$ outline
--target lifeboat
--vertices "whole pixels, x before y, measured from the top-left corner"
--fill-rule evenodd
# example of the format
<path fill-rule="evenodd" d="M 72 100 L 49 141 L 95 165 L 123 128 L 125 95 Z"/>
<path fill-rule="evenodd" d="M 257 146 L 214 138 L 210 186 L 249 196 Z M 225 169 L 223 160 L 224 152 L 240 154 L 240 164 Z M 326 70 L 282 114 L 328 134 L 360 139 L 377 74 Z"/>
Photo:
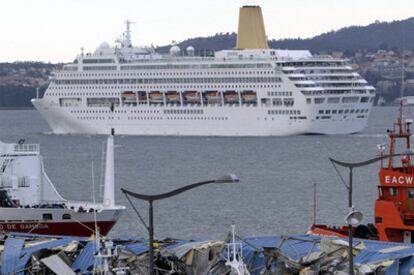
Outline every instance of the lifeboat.
<path fill-rule="evenodd" d="M 411 160 L 412 152 L 410 143 L 411 133 L 410 127 L 412 120 L 403 121 L 403 103 L 401 100 L 400 110 L 400 114 L 392 129 L 387 131 L 389 138 L 389 150 L 387 155 L 384 155 L 385 146 L 379 146 L 381 154 L 379 158 L 381 161 L 379 172 L 378 196 L 375 202 L 374 211 L 374 219 L 373 223 L 356 227 L 353 231 L 354 237 L 365 239 L 373 239 L 390 242 L 395 242 L 414 243 L 414 166 Z M 338 228 L 327 225 L 313 224 L 310 228 L 308 233 L 312 234 L 344 237 L 348 235 L 348 226 Z M 404 146 L 402 153 L 396 154 L 396 142 L 402 139 Z"/>
<path fill-rule="evenodd" d="M 189 103 L 199 103 L 200 101 L 200 93 L 196 91 L 186 91 L 185 93 L 184 91 L 184 96 L 185 100 Z"/>
<path fill-rule="evenodd" d="M 149 98 L 151 103 L 162 103 L 164 102 L 164 98 L 162 93 L 158 91 L 153 91 L 149 93 Z"/>
<path fill-rule="evenodd" d="M 241 94 L 242 98 L 242 101 L 245 103 L 256 103 L 257 101 L 257 94 L 253 91 L 245 91 Z"/>
<path fill-rule="evenodd" d="M 170 91 L 166 93 L 166 98 L 168 102 L 180 102 L 180 94 L 178 92 L 174 91 Z"/>
<path fill-rule="evenodd" d="M 137 100 L 136 93 L 132 91 L 124 91 L 122 94 L 122 101 L 127 104 L 136 104 Z"/>
<path fill-rule="evenodd" d="M 237 92 L 233 91 L 226 91 L 224 94 L 224 98 L 226 103 L 238 103 L 239 101 L 239 96 Z"/>
<path fill-rule="evenodd" d="M 122 94 L 122 96 L 127 97 L 135 97 L 136 95 L 136 93 L 132 91 L 124 91 Z"/>
<path fill-rule="evenodd" d="M 208 92 L 204 92 L 206 93 L 204 94 L 207 101 L 207 102 L 212 103 L 221 102 L 221 96 L 219 92 L 217 91 L 206 91 Z"/>

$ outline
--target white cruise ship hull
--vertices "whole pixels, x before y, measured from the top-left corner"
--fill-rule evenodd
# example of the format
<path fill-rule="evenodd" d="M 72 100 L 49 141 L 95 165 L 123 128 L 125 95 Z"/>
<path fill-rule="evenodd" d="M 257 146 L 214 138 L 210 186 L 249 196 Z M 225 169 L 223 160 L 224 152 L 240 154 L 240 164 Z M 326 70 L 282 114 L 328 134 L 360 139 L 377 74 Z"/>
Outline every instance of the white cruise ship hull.
<path fill-rule="evenodd" d="M 119 107 L 113 112 L 108 111 L 110 107 L 88 108 L 88 113 L 77 113 L 70 109 L 66 109 L 44 98 L 42 99 L 33 99 L 32 103 L 45 119 L 55 134 L 107 134 L 112 127 L 118 135 L 166 135 L 189 136 L 282 136 L 304 134 L 324 134 L 328 135 L 345 134 L 353 134 L 361 131 L 366 127 L 372 103 L 350 105 L 346 104 L 333 106 L 328 104 L 298 106 L 299 114 L 274 114 L 274 108 L 269 108 L 237 106 L 201 106 L 172 107 L 166 106 L 161 108 L 153 106 L 125 107 Z M 320 110 L 332 110 L 334 107 L 337 114 L 321 115 Z M 189 114 L 182 110 L 198 110 L 203 114 Z M 166 114 L 165 110 L 176 110 L 175 114 Z M 353 113 L 343 114 L 347 110 L 353 110 Z M 356 114 L 354 110 L 362 110 Z M 337 113 L 342 110 L 341 114 Z"/>
<path fill-rule="evenodd" d="M 131 44 L 130 21 L 126 22 L 126 31 L 115 48 L 104 42 L 92 53 L 81 52 L 73 62 L 52 73 L 49 86 L 42 99 L 32 99 L 33 104 L 46 120 L 55 134 L 108 134 L 113 127 L 117 134 L 128 135 L 235 136 L 281 136 L 303 134 L 351 134 L 363 130 L 367 123 L 370 110 L 375 99 L 375 89 L 353 69 L 347 60 L 324 55 L 315 57 L 308 50 L 279 50 L 268 48 L 261 8 L 257 6 L 244 6 L 240 10 L 239 32 L 235 49 L 215 52 L 213 56 L 196 56 L 194 47 L 190 46 L 183 51 L 176 45 L 172 46 L 168 54 L 156 52 L 154 48 L 136 47 Z"/>

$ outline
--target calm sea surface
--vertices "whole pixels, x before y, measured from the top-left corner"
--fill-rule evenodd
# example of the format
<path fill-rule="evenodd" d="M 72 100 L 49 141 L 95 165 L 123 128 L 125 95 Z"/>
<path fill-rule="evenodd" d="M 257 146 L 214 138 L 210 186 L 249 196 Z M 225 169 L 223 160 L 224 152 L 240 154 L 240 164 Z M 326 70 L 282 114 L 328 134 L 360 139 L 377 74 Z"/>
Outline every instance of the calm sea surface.
<path fill-rule="evenodd" d="M 213 178 L 228 173 L 235 173 L 241 181 L 235 184 L 214 184 L 191 190 L 176 197 L 155 203 L 155 233 L 157 238 L 169 237 L 180 238 L 225 238 L 231 224 L 237 225 L 237 231 L 243 236 L 281 234 L 304 233 L 313 220 L 313 185 L 317 182 L 317 222 L 343 224 L 347 209 L 347 192 L 329 161 L 328 157 L 346 161 L 361 161 L 377 155 L 376 145 L 387 142 L 385 132 L 396 116 L 397 108 L 381 107 L 373 109 L 368 127 L 363 133 L 347 136 L 308 136 L 249 138 L 187 137 L 139 137 L 117 136 L 115 140 L 116 194 L 117 203 L 125 205 L 129 208 L 112 231 L 111 235 L 147 236 L 144 228 L 120 191 L 121 187 L 140 193 L 149 194 L 163 193 L 188 184 Z M 47 125 L 37 111 L 0 111 L 0 141 L 13 142 L 25 137 L 27 143 L 40 143 L 46 171 L 64 198 L 80 200 L 92 200 L 92 164 L 95 172 L 96 194 L 100 194 L 103 141 L 107 138 L 100 136 L 64 136 L 52 135 Z M 372 222 L 373 204 L 377 194 L 376 188 L 378 164 L 374 165 L 356 170 L 354 180 L 354 205 L 365 213 L 365 222 Z M 147 219 L 147 204 L 137 200 L 136 206 Z M 344 177 L 348 175 L 342 170 Z"/>

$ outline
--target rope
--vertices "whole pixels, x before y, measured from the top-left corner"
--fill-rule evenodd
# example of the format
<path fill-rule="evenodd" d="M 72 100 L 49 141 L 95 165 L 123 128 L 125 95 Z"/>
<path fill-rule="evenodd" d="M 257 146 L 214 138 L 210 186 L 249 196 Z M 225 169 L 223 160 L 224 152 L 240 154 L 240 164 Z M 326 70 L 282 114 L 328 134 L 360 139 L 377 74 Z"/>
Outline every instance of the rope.
<path fill-rule="evenodd" d="M 335 163 L 331 161 L 332 164 L 336 172 L 344 186 L 348 189 L 349 189 L 349 187 L 346 183 L 340 172 L 337 167 Z"/>
<path fill-rule="evenodd" d="M 142 217 L 137 209 L 130 199 L 126 193 L 124 193 L 125 196 L 131 205 L 133 209 L 138 216 L 140 220 L 147 230 L 149 231 L 149 228 Z"/>

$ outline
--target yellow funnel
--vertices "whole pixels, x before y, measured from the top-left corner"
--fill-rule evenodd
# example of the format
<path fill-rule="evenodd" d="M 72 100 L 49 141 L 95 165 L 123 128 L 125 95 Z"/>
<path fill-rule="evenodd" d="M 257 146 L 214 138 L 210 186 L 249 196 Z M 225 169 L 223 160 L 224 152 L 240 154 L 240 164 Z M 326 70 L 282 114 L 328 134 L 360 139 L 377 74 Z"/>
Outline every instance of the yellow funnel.
<path fill-rule="evenodd" d="M 239 49 L 265 49 L 269 48 L 266 35 L 263 17 L 261 8 L 258 6 L 244 6 L 240 8 L 238 32 L 236 48 Z"/>

